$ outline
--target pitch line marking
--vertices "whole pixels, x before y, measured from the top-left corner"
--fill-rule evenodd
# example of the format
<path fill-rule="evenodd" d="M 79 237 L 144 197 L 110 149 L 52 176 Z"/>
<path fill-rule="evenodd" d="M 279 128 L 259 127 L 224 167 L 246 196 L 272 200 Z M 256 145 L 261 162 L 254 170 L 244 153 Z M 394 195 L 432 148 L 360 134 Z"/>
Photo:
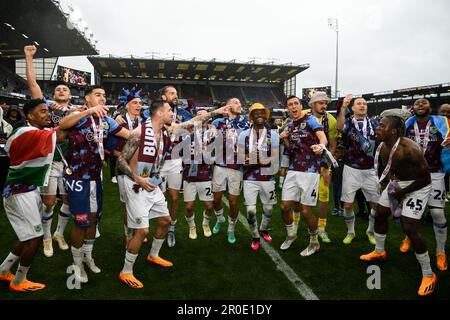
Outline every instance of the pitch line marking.
<path fill-rule="evenodd" d="M 265 242 L 266 241 L 261 241 L 261 245 L 264 250 L 269 256 L 276 265 L 278 270 L 282 271 L 298 292 L 303 297 L 307 300 L 319 300 L 318 296 L 312 290 L 295 272 L 282 258 L 278 252 L 270 245 Z M 251 234 L 251 231 L 248 225 L 246 218 L 239 212 L 238 219 L 242 224 L 247 231 Z M 223 201 L 225 205 L 229 208 L 229 202 L 227 198 L 223 197 Z"/>

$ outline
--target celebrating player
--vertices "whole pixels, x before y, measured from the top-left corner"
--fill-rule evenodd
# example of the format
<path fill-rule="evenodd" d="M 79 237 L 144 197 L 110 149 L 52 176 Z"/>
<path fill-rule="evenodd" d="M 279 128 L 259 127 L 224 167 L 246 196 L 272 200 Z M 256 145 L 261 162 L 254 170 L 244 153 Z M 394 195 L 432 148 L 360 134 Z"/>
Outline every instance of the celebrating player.
<path fill-rule="evenodd" d="M 195 125 L 193 132 L 184 138 L 190 140 L 190 153 L 188 157 L 190 159 L 189 163 L 184 162 L 183 169 L 183 175 L 184 185 L 183 190 L 185 205 L 185 214 L 189 229 L 189 239 L 197 239 L 194 208 L 195 208 L 195 200 L 198 192 L 199 199 L 204 203 L 203 220 L 202 224 L 204 236 L 209 238 L 212 234 L 209 223 L 213 212 L 212 176 L 212 157 L 207 153 L 208 147 L 214 139 L 215 132 L 208 128 L 207 122 L 202 125 Z M 208 112 L 203 109 L 197 110 L 197 116 L 204 115 Z M 183 159 L 187 158 L 183 154 Z"/>
<path fill-rule="evenodd" d="M 57 241 L 58 245 L 61 250 L 68 250 L 68 246 L 64 238 L 64 231 L 70 219 L 70 213 L 67 195 L 64 187 L 63 176 L 65 157 L 67 155 L 68 143 L 67 140 L 62 143 L 57 145 L 53 161 L 51 165 L 50 176 L 48 185 L 40 188 L 44 207 L 43 218 L 43 228 L 44 232 L 43 241 L 43 250 L 46 257 L 53 257 L 53 249 L 51 231 L 51 226 L 53 218 L 53 213 L 56 202 L 56 196 L 58 192 L 61 195 L 63 203 L 60 209 L 57 228 L 52 238 Z M 56 84 L 54 91 L 54 102 L 49 102 L 50 110 L 51 127 L 56 127 L 69 109 L 72 107 L 70 103 L 71 95 L 69 87 L 65 84 Z M 37 48 L 33 45 L 24 47 L 26 66 L 26 71 L 28 84 L 31 95 L 34 99 L 43 99 L 43 94 L 36 80 L 36 76 L 33 65 L 33 58 Z"/>
<path fill-rule="evenodd" d="M 100 86 L 92 86 L 86 90 L 85 95 L 87 109 L 81 112 L 77 111 L 66 117 L 60 122 L 60 128 L 69 129 L 74 121 L 77 126 L 69 131 L 69 146 L 67 159 L 68 165 L 65 171 L 66 190 L 68 194 L 70 211 L 75 223 L 72 231 L 71 240 L 72 244 L 71 249 L 74 263 L 81 271 L 75 275 L 81 283 L 86 283 L 88 278 L 83 265 L 83 261 L 93 273 L 98 273 L 102 271 L 95 265 L 92 254 L 98 223 L 101 216 L 103 190 L 101 178 L 104 155 L 104 141 L 110 133 L 128 140 L 129 130 L 119 126 L 112 118 L 107 116 L 106 99 L 105 90 Z"/>
<path fill-rule="evenodd" d="M 337 137 L 336 120 L 327 110 L 327 105 L 332 100 L 323 92 L 317 92 L 312 95 L 308 105 L 312 108 L 306 111 L 316 117 L 318 123 L 324 127 L 324 132 L 329 143 L 329 147 L 331 154 L 335 153 Z M 319 217 L 318 221 L 319 237 L 324 243 L 330 243 L 331 241 L 326 231 L 327 217 L 328 213 L 329 199 L 330 170 L 327 158 L 324 155 L 320 172 L 321 173 L 319 185 L 319 202 L 318 207 Z"/>
<path fill-rule="evenodd" d="M 445 175 L 442 168 L 441 155 L 444 141 L 450 134 L 445 117 L 430 115 L 432 110 L 429 101 L 425 99 L 419 99 L 414 104 L 413 111 L 415 115 L 406 121 L 406 128 L 405 137 L 415 141 L 420 147 L 427 161 L 431 177 L 432 190 L 429 198 L 423 205 L 428 205 L 433 220 L 433 224 L 436 240 L 436 248 L 437 266 L 439 270 L 444 271 L 448 269 L 445 251 L 445 246 L 447 238 L 447 223 L 444 212 L 446 191 L 444 179 Z M 411 242 L 407 236 L 399 249 L 403 252 L 408 252 Z"/>
<path fill-rule="evenodd" d="M 164 192 L 167 190 L 169 209 L 170 215 L 172 219 L 168 234 L 168 246 L 171 247 L 175 246 L 176 242 L 175 233 L 175 228 L 177 221 L 177 217 L 179 209 L 179 196 L 183 181 L 182 174 L 183 170 L 182 159 L 178 157 L 173 159 L 170 153 L 169 153 L 161 170 L 161 175 L 163 179 L 162 188 Z M 164 86 L 161 91 L 161 99 L 167 102 L 172 107 L 173 113 L 173 122 L 178 124 L 182 122 L 185 122 L 193 118 L 193 115 L 183 109 L 178 107 L 178 99 L 177 90 L 172 86 Z M 181 141 L 180 137 L 173 134 L 171 137 L 175 147 Z"/>
<path fill-rule="evenodd" d="M 290 96 L 287 100 L 287 105 L 290 111 L 292 120 L 284 131 L 280 136 L 282 140 L 290 159 L 289 168 L 283 185 L 281 206 L 282 216 L 284 222 L 286 226 L 287 236 L 280 249 L 286 251 L 297 238 L 295 233 L 291 211 L 295 203 L 299 201 L 303 206 L 302 214 L 305 218 L 307 223 L 310 235 L 310 242 L 307 248 L 301 252 L 301 256 L 310 256 L 320 249 L 320 245 L 318 239 L 318 230 L 317 221 L 312 212 L 312 207 L 317 204 L 319 182 L 320 178 L 319 169 L 320 171 L 321 156 L 326 148 L 327 140 L 322 126 L 318 124 L 316 118 L 311 115 L 302 113 L 302 107 L 300 99 L 294 96 Z"/>
<path fill-rule="evenodd" d="M 133 267 L 144 239 L 148 233 L 149 219 L 158 218 L 158 225 L 154 235 L 151 249 L 147 257 L 147 261 L 166 267 L 172 267 L 172 262 L 159 258 L 159 253 L 167 233 L 171 220 L 165 198 L 159 186 L 163 182 L 160 173 L 161 167 L 172 147 L 172 142 L 170 136 L 171 132 L 164 125 L 169 125 L 170 130 L 177 130 L 190 127 L 197 121 L 203 122 L 210 118 L 212 113 L 199 116 L 181 124 L 173 124 L 173 113 L 171 107 L 165 100 L 154 100 L 151 105 L 150 109 L 152 116 L 140 127 L 134 130 L 131 138 L 127 143 L 118 160 L 118 165 L 121 171 L 127 176 L 124 180 L 124 187 L 126 194 L 127 219 L 128 227 L 136 230 L 126 249 L 124 266 L 119 275 L 120 280 L 132 288 L 143 288 L 143 284 L 133 276 Z"/>
<path fill-rule="evenodd" d="M 381 176 L 379 182 L 383 181 L 389 174 L 394 178 L 383 192 L 380 198 L 375 218 L 375 234 L 376 244 L 375 251 L 366 255 L 361 255 L 360 260 L 367 261 L 384 260 L 388 257 L 384 246 L 388 228 L 387 220 L 391 212 L 391 207 L 395 208 L 394 201 L 398 202 L 401 212 L 401 222 L 403 230 L 410 239 L 422 271 L 423 277 L 418 293 L 421 296 L 429 295 L 434 291 L 437 278 L 432 271 L 429 256 L 424 239 L 418 231 L 419 221 L 423 213 L 431 191 L 431 179 L 427 163 L 422 151 L 412 140 L 403 137 L 404 131 L 404 125 L 401 118 L 392 116 L 382 118 L 380 125 L 376 130 L 377 140 L 384 142 L 378 147 L 376 158 L 380 155 L 386 167 Z M 376 164 L 380 161 L 376 159 Z"/>
<path fill-rule="evenodd" d="M 247 210 L 247 218 L 253 238 L 251 245 L 252 250 L 257 251 L 260 246 L 260 234 L 267 243 L 273 241 L 269 234 L 268 227 L 272 217 L 272 209 L 276 202 L 276 195 L 274 174 L 277 170 L 278 166 L 271 167 L 271 165 L 278 163 L 279 147 L 279 137 L 275 130 L 268 129 L 267 121 L 270 116 L 270 111 L 259 103 L 254 103 L 249 110 L 249 118 L 252 126 L 240 134 L 238 150 L 243 152 L 245 156 L 244 172 L 243 177 L 244 182 L 243 187 L 245 203 Z M 263 206 L 263 212 L 261 224 L 258 231 L 256 212 L 256 207 L 258 194 Z"/>
<path fill-rule="evenodd" d="M 345 164 L 343 172 L 342 193 L 341 199 L 344 203 L 344 217 L 347 228 L 347 234 L 343 241 L 344 244 L 349 245 L 355 237 L 355 215 L 353 209 L 353 203 L 357 191 L 361 188 L 366 198 L 370 203 L 372 207 L 369 219 L 369 224 L 366 234 L 371 244 L 376 244 L 373 233 L 375 210 L 379 195 L 378 184 L 374 167 L 375 135 L 375 131 L 378 125 L 376 121 L 370 120 L 367 115 L 367 103 L 365 99 L 361 98 L 355 99 L 352 108 L 353 114 L 350 118 L 346 119 L 346 111 L 353 98 L 350 94 L 344 100 L 337 121 L 337 128 L 342 134 L 343 142 L 347 149 L 345 160 Z"/>
<path fill-rule="evenodd" d="M 229 211 L 227 237 L 228 243 L 232 244 L 236 243 L 235 230 L 238 214 L 238 200 L 242 185 L 243 174 L 241 165 L 237 163 L 237 144 L 240 132 L 248 128 L 250 124 L 247 117 L 242 115 L 242 105 L 238 98 L 232 98 L 227 101 L 228 115 L 225 117 L 217 119 L 211 123 L 218 129 L 218 135 L 221 135 L 223 142 L 222 154 L 216 154 L 216 164 L 214 168 L 213 177 L 214 209 L 217 220 L 213 230 L 213 234 L 218 234 L 224 221 L 222 197 L 228 186 L 229 200 Z"/>
<path fill-rule="evenodd" d="M 130 131 L 134 130 L 136 128 L 140 125 L 141 120 L 140 113 L 142 106 L 142 100 L 140 96 L 140 91 L 136 91 L 134 89 L 130 90 L 125 90 L 126 95 L 122 96 L 123 102 L 125 105 L 126 112 L 124 121 L 121 122 L 120 125 Z M 120 199 L 125 204 L 126 195 L 126 191 L 124 185 L 125 174 L 119 168 L 115 168 L 117 169 L 117 180 L 119 189 Z M 119 157 L 125 145 L 127 140 L 121 138 L 117 138 L 118 140 L 115 145 L 115 148 L 113 152 L 113 156 L 117 158 Z M 123 217 L 124 219 L 124 232 L 126 240 L 126 244 L 129 242 L 132 236 L 132 229 L 128 228 L 127 223 L 127 214 L 125 210 Z"/>
<path fill-rule="evenodd" d="M 7 181 L 3 194 L 5 212 L 19 240 L 13 249 L 0 266 L 0 281 L 8 282 L 11 290 L 19 292 L 37 291 L 45 288 L 44 284 L 31 282 L 26 278 L 32 262 L 41 242 L 44 234 L 42 226 L 43 206 L 38 187 L 46 185 L 50 174 L 49 169 L 52 162 L 56 143 L 64 141 L 66 132 L 59 128 L 45 129 L 51 124 L 48 108 L 44 100 L 40 99 L 28 100 L 23 108 L 28 124 L 15 130 L 9 138 L 5 148 L 11 160 Z M 19 265 L 15 277 L 9 270 L 18 259 Z"/>

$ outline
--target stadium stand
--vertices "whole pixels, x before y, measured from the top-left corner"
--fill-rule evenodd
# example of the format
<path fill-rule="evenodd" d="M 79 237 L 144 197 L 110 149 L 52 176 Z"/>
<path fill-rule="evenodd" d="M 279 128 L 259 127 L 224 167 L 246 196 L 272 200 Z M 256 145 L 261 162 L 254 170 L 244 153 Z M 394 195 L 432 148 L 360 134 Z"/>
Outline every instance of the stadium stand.
<path fill-rule="evenodd" d="M 261 102 L 265 105 L 270 106 L 268 107 L 272 108 L 278 105 L 278 102 L 277 102 L 275 97 L 272 92 L 272 88 L 256 87 L 243 87 L 243 91 L 246 97 L 248 103 Z"/>
<path fill-rule="evenodd" d="M 192 99 L 197 105 L 208 106 L 212 106 L 213 102 L 213 100 L 211 94 L 210 88 L 206 86 L 202 86 L 186 84 L 184 84 L 180 86 L 179 85 L 180 89 L 179 91 L 180 97 L 187 99 Z"/>
<path fill-rule="evenodd" d="M 215 101 L 225 101 L 230 98 L 235 97 L 239 98 L 242 101 L 246 101 L 241 87 L 233 86 L 213 86 L 212 88 L 213 90 Z"/>
<path fill-rule="evenodd" d="M 245 63 L 237 62 L 221 62 L 214 59 L 210 61 L 163 59 L 153 59 L 130 56 L 124 57 L 115 57 L 111 55 L 105 56 L 91 56 L 87 58 L 93 64 L 97 78 L 110 91 L 109 100 L 114 101 L 114 96 L 118 96 L 122 87 L 129 87 L 137 83 L 150 97 L 155 92 L 154 87 L 159 89 L 165 85 L 172 85 L 177 89 L 180 98 L 192 99 L 194 105 L 209 106 L 233 97 L 239 98 L 243 104 L 259 101 L 266 104 L 268 108 L 279 107 L 279 102 L 284 100 L 284 92 L 285 82 L 295 79 L 296 75 L 309 68 L 309 64 L 299 65 L 286 64 L 282 65 Z M 249 88 L 256 88 L 248 90 L 248 98 L 245 92 Z"/>

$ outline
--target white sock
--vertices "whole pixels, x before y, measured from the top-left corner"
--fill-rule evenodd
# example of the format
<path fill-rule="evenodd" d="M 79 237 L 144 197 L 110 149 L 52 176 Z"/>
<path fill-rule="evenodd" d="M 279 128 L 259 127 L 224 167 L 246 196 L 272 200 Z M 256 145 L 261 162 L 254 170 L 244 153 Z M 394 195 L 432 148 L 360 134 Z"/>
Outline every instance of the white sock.
<path fill-rule="evenodd" d="M 44 209 L 42 217 L 42 223 L 44 234 L 44 235 L 43 239 L 46 240 L 51 238 L 51 227 L 53 218 L 53 214 L 54 206 L 49 207 L 44 204 L 44 206 L 43 204 Z"/>
<path fill-rule="evenodd" d="M 355 235 L 355 216 L 353 210 L 354 209 L 347 210 L 349 209 L 344 209 L 344 216 L 345 222 L 347 226 L 348 232 L 348 234 L 352 234 Z"/>
<path fill-rule="evenodd" d="M 58 216 L 58 222 L 55 234 L 62 236 L 63 236 L 65 229 L 70 219 L 70 213 L 69 206 L 65 204 L 64 203 L 61 207 L 60 212 Z"/>
<path fill-rule="evenodd" d="M 374 234 L 376 242 L 375 252 L 380 253 L 384 252 L 385 250 L 385 242 L 387 235 L 385 234 L 379 234 L 375 232 Z"/>
<path fill-rule="evenodd" d="M 374 231 L 375 219 L 376 210 L 372 209 L 371 210 L 369 216 L 369 223 L 367 231 L 368 233 L 372 233 L 373 235 Z"/>
<path fill-rule="evenodd" d="M 3 262 L 0 266 L 0 273 L 3 273 L 10 272 L 10 270 L 14 264 L 20 257 L 13 254 L 14 253 L 9 253 L 5 260 Z"/>
<path fill-rule="evenodd" d="M 433 225 L 436 241 L 436 252 L 438 253 L 440 252 L 445 253 L 445 248 L 447 237 L 447 224 L 445 224 L 445 227 Z"/>
<path fill-rule="evenodd" d="M 127 274 L 133 274 L 133 267 L 136 260 L 138 256 L 138 254 L 133 254 L 126 251 L 123 269 L 122 268 L 122 273 Z"/>
<path fill-rule="evenodd" d="M 223 215 L 223 208 L 219 210 L 218 211 L 214 210 L 217 220 L 217 222 L 223 223 L 224 221 L 225 223 L 225 219 Z"/>
<path fill-rule="evenodd" d="M 92 256 L 93 246 L 95 242 L 95 240 L 88 239 L 90 240 L 85 240 L 83 245 L 82 248 L 81 247 L 83 253 L 86 260 L 92 260 Z"/>
<path fill-rule="evenodd" d="M 428 251 L 422 254 L 415 254 L 418 261 L 421 267 L 423 276 L 426 277 L 432 277 L 433 272 L 431 266 Z"/>
<path fill-rule="evenodd" d="M 272 216 L 272 205 L 263 205 L 263 211 L 262 220 L 260 226 L 260 230 L 262 231 L 266 231 L 268 228 L 268 224 L 269 226 Z"/>
<path fill-rule="evenodd" d="M 432 216 L 433 220 L 433 225 L 436 241 L 436 253 L 441 252 L 445 253 L 445 247 L 447 239 L 447 222 L 445 216 L 444 209 L 430 209 L 430 212 Z"/>
<path fill-rule="evenodd" d="M 30 267 L 21 266 L 19 263 L 17 271 L 14 278 L 13 283 L 14 285 L 18 285 L 19 284 L 26 279 L 27 274 L 30 268 Z"/>
<path fill-rule="evenodd" d="M 152 246 L 150 252 L 149 251 L 149 255 L 151 258 L 155 258 L 159 256 L 159 253 L 163 243 L 164 243 L 164 239 L 159 239 L 153 238 Z"/>
<path fill-rule="evenodd" d="M 203 220 L 202 224 L 205 225 L 209 225 L 210 223 L 210 218 L 206 213 L 206 211 L 204 211 L 203 214 Z"/>
<path fill-rule="evenodd" d="M 83 255 L 82 247 L 80 248 L 76 248 L 73 246 L 71 246 L 71 251 L 73 256 L 74 264 L 78 266 L 80 266 L 82 265 L 82 261 Z"/>
<path fill-rule="evenodd" d="M 173 220 L 175 221 L 171 221 L 169 228 L 169 232 L 173 232 L 175 231 L 175 227 L 177 222 L 177 220 Z"/>
<path fill-rule="evenodd" d="M 195 223 L 195 213 L 191 216 L 193 217 L 186 217 L 186 220 L 188 224 L 189 228 L 192 228 L 196 226 Z"/>
<path fill-rule="evenodd" d="M 230 217 L 228 217 L 228 232 L 232 232 L 234 233 L 237 220 L 238 219 L 233 219 Z"/>
<path fill-rule="evenodd" d="M 295 235 L 294 225 L 293 223 L 289 225 L 286 225 L 287 235 L 289 237 L 294 237 Z"/>

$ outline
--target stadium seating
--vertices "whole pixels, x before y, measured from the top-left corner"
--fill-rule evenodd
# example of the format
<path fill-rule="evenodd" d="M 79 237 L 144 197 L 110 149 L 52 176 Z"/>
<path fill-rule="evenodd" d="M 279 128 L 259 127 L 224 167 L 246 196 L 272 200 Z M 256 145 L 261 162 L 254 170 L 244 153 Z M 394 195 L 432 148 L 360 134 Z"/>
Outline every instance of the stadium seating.
<path fill-rule="evenodd" d="M 247 99 L 248 104 L 249 103 L 260 102 L 270 108 L 276 107 L 278 106 L 278 102 L 275 97 L 270 88 L 258 87 L 243 87 L 244 93 Z"/>
<path fill-rule="evenodd" d="M 181 85 L 179 94 L 180 98 L 191 99 L 198 105 L 204 105 L 211 106 L 213 102 L 209 88 L 210 87 L 195 85 L 190 85 L 184 84 L 182 85 Z"/>
<path fill-rule="evenodd" d="M 212 89 L 213 87 L 214 96 L 216 101 L 225 101 L 231 98 L 236 97 L 240 99 L 241 101 L 245 101 L 241 88 L 236 86 L 213 86 Z"/>

